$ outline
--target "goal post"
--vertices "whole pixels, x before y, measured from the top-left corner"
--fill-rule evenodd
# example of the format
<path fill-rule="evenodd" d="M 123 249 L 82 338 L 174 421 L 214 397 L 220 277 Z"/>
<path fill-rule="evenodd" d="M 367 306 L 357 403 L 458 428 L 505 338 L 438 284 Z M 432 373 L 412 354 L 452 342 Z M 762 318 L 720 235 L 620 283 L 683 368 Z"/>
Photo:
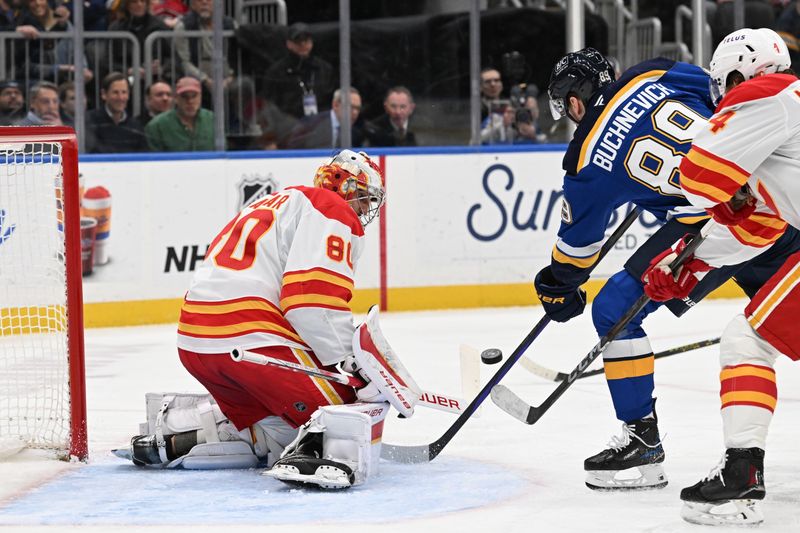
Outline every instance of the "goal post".
<path fill-rule="evenodd" d="M 0 127 L 0 442 L 20 442 L 29 447 L 55 449 L 66 455 L 84 460 L 88 457 L 84 356 L 80 201 L 77 140 L 73 128 L 57 126 L 12 127 Z"/>

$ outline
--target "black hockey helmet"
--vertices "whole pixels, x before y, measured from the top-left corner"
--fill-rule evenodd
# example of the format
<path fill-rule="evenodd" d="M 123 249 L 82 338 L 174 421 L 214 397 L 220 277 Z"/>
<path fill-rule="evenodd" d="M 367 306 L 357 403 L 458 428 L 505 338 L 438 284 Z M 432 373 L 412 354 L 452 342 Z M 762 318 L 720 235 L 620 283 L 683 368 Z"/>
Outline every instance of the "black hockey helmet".
<path fill-rule="evenodd" d="M 579 51 L 569 53 L 556 64 L 551 74 L 548 91 L 551 112 L 555 121 L 568 115 L 568 97 L 572 95 L 577 96 L 586 106 L 591 97 L 600 89 L 611 83 L 615 80 L 615 73 L 612 65 L 600 52 L 593 48 L 588 47 Z"/>

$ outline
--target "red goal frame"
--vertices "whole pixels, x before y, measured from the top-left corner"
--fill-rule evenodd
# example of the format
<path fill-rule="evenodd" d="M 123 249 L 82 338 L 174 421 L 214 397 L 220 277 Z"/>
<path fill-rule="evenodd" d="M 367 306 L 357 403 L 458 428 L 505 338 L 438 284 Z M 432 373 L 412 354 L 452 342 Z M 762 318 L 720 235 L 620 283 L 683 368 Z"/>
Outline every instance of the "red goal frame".
<path fill-rule="evenodd" d="M 63 184 L 63 192 L 65 255 L 65 263 L 67 290 L 67 327 L 69 359 L 70 422 L 69 455 L 85 461 L 88 457 L 88 437 L 87 428 L 83 323 L 82 269 L 81 260 L 80 209 L 78 159 L 78 143 L 75 131 L 71 127 L 57 126 L 9 126 L 0 128 L 0 143 L 57 143 L 61 145 L 61 161 Z"/>

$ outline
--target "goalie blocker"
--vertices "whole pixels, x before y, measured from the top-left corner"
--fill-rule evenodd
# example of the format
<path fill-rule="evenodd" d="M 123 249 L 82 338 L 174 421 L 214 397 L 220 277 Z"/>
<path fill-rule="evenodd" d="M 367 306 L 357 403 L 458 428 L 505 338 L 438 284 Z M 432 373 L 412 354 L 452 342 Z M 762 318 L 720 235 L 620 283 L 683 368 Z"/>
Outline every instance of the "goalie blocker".
<path fill-rule="evenodd" d="M 363 483 L 378 471 L 383 424 L 390 404 L 406 416 L 411 416 L 420 395 L 419 389 L 386 340 L 379 327 L 377 308 L 372 308 L 365 322 L 354 332 L 352 370 L 368 381 L 367 386 L 356 392 L 362 402 L 342 405 L 320 406 L 298 430 L 276 416 L 269 416 L 239 431 L 209 394 L 151 393 L 146 394 L 147 422 L 140 425 L 140 435 L 132 438 L 130 448 L 114 450 L 115 455 L 133 461 L 136 465 L 169 468 L 199 469 L 271 467 L 264 475 L 292 484 L 310 484 L 325 488 L 345 488 Z"/>

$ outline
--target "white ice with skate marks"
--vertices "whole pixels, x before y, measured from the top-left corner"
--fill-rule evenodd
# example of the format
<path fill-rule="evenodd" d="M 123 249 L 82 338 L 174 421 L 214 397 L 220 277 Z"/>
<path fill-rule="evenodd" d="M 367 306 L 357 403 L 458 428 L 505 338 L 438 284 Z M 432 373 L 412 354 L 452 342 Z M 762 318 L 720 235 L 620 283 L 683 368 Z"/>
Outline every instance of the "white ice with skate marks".
<path fill-rule="evenodd" d="M 430 465 L 403 465 L 383 462 L 381 474 L 367 484 L 344 491 L 326 491 L 296 488 L 260 475 L 260 470 L 191 471 L 143 469 L 121 460 L 108 458 L 74 470 L 12 502 L 0 509 L 0 525 L 100 525 L 124 523 L 134 525 L 268 524 L 273 525 L 315 522 L 347 523 L 362 522 L 380 523 L 460 511 L 492 504 L 518 496 L 528 485 L 524 479 L 503 467 L 455 458 L 445 458 Z M 332 512 L 339 508 L 348 512 Z"/>
<path fill-rule="evenodd" d="M 110 457 L 108 450 L 126 444 L 144 415 L 145 391 L 199 391 L 199 387 L 178 362 L 174 347 L 175 325 L 87 330 L 88 399 L 91 463 L 84 468 L 18 460 L 0 464 L 0 530 L 25 532 L 81 530 L 92 522 L 103 532 L 128 533 L 146 526 L 148 532 L 286 530 L 290 522 L 298 532 L 343 533 L 377 524 L 380 532 L 474 531 L 591 533 L 741 531 L 736 528 L 706 528 L 685 523 L 680 517 L 679 489 L 694 484 L 718 462 L 722 453 L 717 346 L 657 360 L 656 383 L 660 429 L 665 433 L 667 487 L 661 490 L 617 494 L 592 492 L 584 486 L 583 459 L 601 450 L 612 435 L 620 434 L 603 376 L 577 381 L 534 426 L 525 426 L 486 401 L 481 418 L 470 420 L 432 464 L 398 465 L 384 462 L 380 477 L 355 491 L 328 493 L 294 491 L 254 472 L 147 472 Z M 383 332 L 422 388 L 460 396 L 459 344 L 501 349 L 507 357 L 542 316 L 541 307 L 414 313 L 386 313 L 381 316 Z M 761 506 L 766 519 L 758 532 L 782 533 L 800 530 L 800 422 L 800 368 L 783 357 L 777 364 L 779 401 L 768 440 L 765 476 L 768 496 Z M 655 351 L 718 336 L 732 316 L 743 308 L 743 301 L 702 302 L 679 321 L 663 309 L 646 320 Z M 568 324 L 550 324 L 525 355 L 544 366 L 569 372 L 596 342 L 589 310 Z M 420 408 L 409 421 L 388 417 L 383 438 L 394 444 L 423 444 L 438 438 L 453 421 L 453 415 Z M 527 401 L 540 403 L 556 386 L 516 366 L 502 382 Z M 500 367 L 482 366 L 482 383 Z M 150 512 L 162 518 L 147 522 Z"/>

